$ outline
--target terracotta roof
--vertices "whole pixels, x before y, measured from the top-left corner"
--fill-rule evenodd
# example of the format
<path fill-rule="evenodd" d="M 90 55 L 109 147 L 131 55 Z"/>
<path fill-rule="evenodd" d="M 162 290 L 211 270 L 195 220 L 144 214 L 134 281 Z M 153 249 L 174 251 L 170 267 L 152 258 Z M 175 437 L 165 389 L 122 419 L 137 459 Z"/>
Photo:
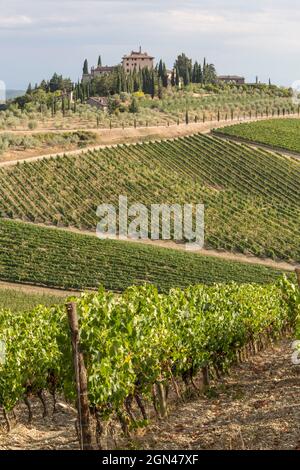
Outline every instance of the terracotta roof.
<path fill-rule="evenodd" d="M 106 97 L 90 97 L 88 101 L 103 105 L 105 106 L 108 105 L 108 98 Z"/>
<path fill-rule="evenodd" d="M 112 71 L 117 67 L 113 66 L 98 66 L 93 68 L 92 67 L 92 71 L 98 71 L 103 72 L 108 71 Z"/>
<path fill-rule="evenodd" d="M 231 75 L 225 75 L 221 76 L 218 76 L 218 79 L 229 79 L 234 80 L 239 79 L 243 79 L 245 78 L 241 76 Z"/>
<path fill-rule="evenodd" d="M 131 54 L 123 56 L 123 59 L 136 58 L 141 58 L 154 59 L 154 57 L 148 55 L 148 53 L 144 52 L 145 53 L 141 52 L 132 51 Z"/>

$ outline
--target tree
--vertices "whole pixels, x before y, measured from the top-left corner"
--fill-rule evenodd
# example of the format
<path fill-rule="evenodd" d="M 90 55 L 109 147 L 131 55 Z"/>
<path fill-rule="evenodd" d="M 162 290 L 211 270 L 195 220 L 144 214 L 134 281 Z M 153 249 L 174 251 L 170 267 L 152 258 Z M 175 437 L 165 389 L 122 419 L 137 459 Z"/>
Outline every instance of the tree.
<path fill-rule="evenodd" d="M 175 69 L 172 70 L 171 82 L 171 86 L 174 87 L 176 84 L 176 82 Z"/>
<path fill-rule="evenodd" d="M 192 60 L 187 57 L 183 52 L 182 54 L 177 57 L 175 64 L 175 68 L 178 70 L 179 78 L 182 78 L 184 81 L 184 83 L 188 82 L 187 85 L 190 81 L 190 79 L 192 75 Z"/>
<path fill-rule="evenodd" d="M 211 83 L 215 83 L 217 80 L 217 76 L 215 68 L 216 67 L 212 64 L 207 64 L 205 57 L 204 59 L 202 71 L 202 83 L 207 84 Z"/>
<path fill-rule="evenodd" d="M 155 87 L 156 89 L 155 84 L 156 86 L 155 73 L 153 69 L 151 73 L 150 91 L 150 93 L 153 100 L 155 96 Z"/>
<path fill-rule="evenodd" d="M 176 86 L 179 86 L 180 84 L 180 79 L 179 70 L 177 66 L 175 68 L 176 74 L 175 72 L 176 80 Z"/>
<path fill-rule="evenodd" d="M 185 86 L 189 85 L 191 80 L 190 79 L 190 72 L 188 68 L 187 68 L 184 73 L 183 79 L 184 83 Z"/>
<path fill-rule="evenodd" d="M 159 78 L 158 81 L 158 97 L 161 101 L 163 98 L 163 86 L 161 78 Z"/>
<path fill-rule="evenodd" d="M 89 74 L 89 70 L 88 63 L 87 59 L 85 59 L 83 67 L 83 74 Z"/>
<path fill-rule="evenodd" d="M 130 113 L 134 113 L 134 114 L 138 113 L 139 109 L 137 100 L 134 96 L 129 107 L 129 111 Z"/>
<path fill-rule="evenodd" d="M 195 83 L 202 83 L 202 69 L 200 64 L 196 61 L 193 68 L 192 78 L 192 82 Z"/>
<path fill-rule="evenodd" d="M 168 78 L 167 69 L 165 63 L 161 60 L 160 60 L 157 72 L 158 74 L 158 79 L 160 79 L 164 88 L 168 87 Z"/>
<path fill-rule="evenodd" d="M 26 93 L 26 94 L 30 95 L 32 92 L 32 87 L 31 83 L 29 83 Z"/>
<path fill-rule="evenodd" d="M 98 67 L 101 67 L 102 66 L 102 62 L 101 55 L 99 55 L 98 60 L 98 64 L 97 62 Z"/>

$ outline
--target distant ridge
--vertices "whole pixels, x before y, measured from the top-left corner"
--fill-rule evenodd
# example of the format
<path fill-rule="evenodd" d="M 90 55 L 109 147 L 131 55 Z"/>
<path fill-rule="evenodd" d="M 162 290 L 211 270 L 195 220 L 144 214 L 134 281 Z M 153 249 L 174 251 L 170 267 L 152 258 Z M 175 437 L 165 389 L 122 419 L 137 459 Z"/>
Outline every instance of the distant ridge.
<path fill-rule="evenodd" d="M 6 99 L 9 100 L 16 98 L 25 94 L 26 92 L 23 90 L 15 90 L 9 89 L 7 90 L 6 91 Z"/>

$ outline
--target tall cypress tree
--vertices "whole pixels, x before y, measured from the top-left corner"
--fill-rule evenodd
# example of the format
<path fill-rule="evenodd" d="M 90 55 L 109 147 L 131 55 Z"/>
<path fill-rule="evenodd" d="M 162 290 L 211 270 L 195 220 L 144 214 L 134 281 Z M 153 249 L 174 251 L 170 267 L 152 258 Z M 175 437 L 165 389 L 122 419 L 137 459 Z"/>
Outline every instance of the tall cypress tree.
<path fill-rule="evenodd" d="M 101 55 L 99 55 L 98 60 L 98 64 L 97 62 L 98 67 L 101 67 L 102 66 L 102 62 Z"/>
<path fill-rule="evenodd" d="M 150 87 L 151 85 L 150 91 L 152 92 L 150 93 L 152 98 L 153 100 L 155 96 L 155 72 L 153 69 L 151 72 L 151 83 Z"/>
<path fill-rule="evenodd" d="M 180 84 L 180 76 L 178 67 L 176 66 L 175 70 L 176 72 L 176 86 L 179 86 Z"/>
<path fill-rule="evenodd" d="M 89 74 L 89 70 L 88 63 L 87 59 L 85 59 L 83 67 L 83 74 Z"/>
<path fill-rule="evenodd" d="M 172 87 L 176 86 L 176 81 L 175 70 L 173 67 L 171 81 L 171 85 Z"/>
<path fill-rule="evenodd" d="M 185 71 L 183 79 L 184 81 L 184 85 L 186 86 L 190 84 L 190 73 L 188 67 Z"/>

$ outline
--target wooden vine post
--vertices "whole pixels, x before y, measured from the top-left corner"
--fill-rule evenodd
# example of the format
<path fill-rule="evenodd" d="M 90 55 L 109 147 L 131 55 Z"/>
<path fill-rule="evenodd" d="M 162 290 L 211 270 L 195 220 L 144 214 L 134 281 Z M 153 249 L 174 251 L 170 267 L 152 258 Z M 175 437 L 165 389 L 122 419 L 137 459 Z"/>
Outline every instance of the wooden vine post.
<path fill-rule="evenodd" d="M 297 278 L 297 280 L 299 288 L 300 288 L 300 268 L 296 268 L 295 270 Z"/>
<path fill-rule="evenodd" d="M 88 398 L 87 375 L 86 369 L 85 367 L 83 354 L 80 349 L 78 316 L 77 315 L 76 302 L 67 303 L 68 320 L 71 333 L 72 351 L 76 386 L 77 398 L 78 424 L 78 432 L 81 450 L 94 450 L 93 439 L 93 435 L 90 424 L 90 415 Z"/>

